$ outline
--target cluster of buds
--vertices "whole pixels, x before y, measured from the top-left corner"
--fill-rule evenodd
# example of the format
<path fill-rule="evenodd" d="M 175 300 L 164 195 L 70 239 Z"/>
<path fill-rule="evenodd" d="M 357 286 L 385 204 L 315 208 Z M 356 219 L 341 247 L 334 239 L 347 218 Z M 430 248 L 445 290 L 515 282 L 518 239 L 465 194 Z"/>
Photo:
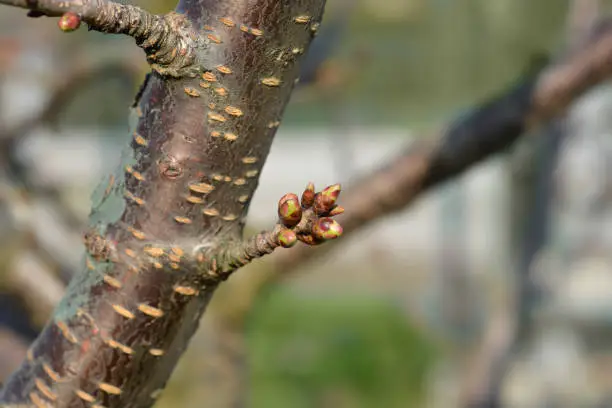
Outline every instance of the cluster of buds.
<path fill-rule="evenodd" d="M 283 226 L 277 236 L 279 244 L 284 247 L 291 247 L 299 240 L 309 245 L 317 245 L 326 241 L 337 238 L 342 234 L 342 226 L 330 217 L 344 213 L 344 209 L 336 204 L 341 188 L 339 184 L 331 185 L 316 194 L 314 184 L 310 182 L 300 198 L 295 194 L 291 193 L 287 194 L 280 199 L 278 209 L 279 220 Z"/>

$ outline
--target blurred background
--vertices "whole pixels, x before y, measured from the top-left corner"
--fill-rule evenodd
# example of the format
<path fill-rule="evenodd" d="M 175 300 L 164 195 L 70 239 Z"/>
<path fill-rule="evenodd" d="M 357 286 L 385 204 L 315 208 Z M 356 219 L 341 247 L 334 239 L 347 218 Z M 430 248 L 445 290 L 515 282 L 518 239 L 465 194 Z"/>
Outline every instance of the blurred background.
<path fill-rule="evenodd" d="M 273 261 L 259 261 L 232 277 L 221 290 L 157 407 L 360 407 L 612 407 L 612 181 L 608 176 L 612 163 L 612 83 L 603 83 L 575 101 L 565 117 L 539 129 L 507 151 L 428 193 L 401 212 L 379 220 L 338 243 L 334 251 L 261 283 L 274 267 Z M 288 191 L 299 193 L 309 179 L 319 187 L 336 182 L 354 183 L 396 155 L 405 146 L 422 140 L 516 83 L 535 66 L 573 47 L 583 28 L 612 10 L 612 0 L 328 0 L 327 15 L 303 67 L 303 72 L 268 159 L 249 216 L 248 235 L 274 223 L 277 199 Z M 127 131 L 127 110 L 147 70 L 143 55 L 131 39 L 81 30 L 68 34 L 60 33 L 53 18 L 28 19 L 23 11 L 2 6 L 0 10 L 0 382 L 18 364 L 59 298 L 73 271 L 79 271 L 82 250 L 81 233 L 89 212 L 89 194 L 102 176 L 115 168 Z M 174 8 L 174 0 L 132 1 L 160 14 Z M 304 169 L 300 173 L 284 171 L 289 164 Z"/>

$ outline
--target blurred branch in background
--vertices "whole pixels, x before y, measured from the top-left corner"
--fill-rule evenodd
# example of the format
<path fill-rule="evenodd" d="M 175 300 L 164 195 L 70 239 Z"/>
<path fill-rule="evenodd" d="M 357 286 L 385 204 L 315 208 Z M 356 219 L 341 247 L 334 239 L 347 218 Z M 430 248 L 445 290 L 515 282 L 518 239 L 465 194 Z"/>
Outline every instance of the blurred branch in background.
<path fill-rule="evenodd" d="M 0 275 L 0 297 L 6 301 L 6 310 L 16 309 L 15 301 L 21 301 L 29 313 L 16 314 L 14 319 L 0 319 L 0 324 L 5 332 L 12 330 L 12 337 L 7 334 L 6 339 L 17 337 L 25 333 L 16 326 L 16 322 L 29 322 L 36 327 L 42 326 L 63 294 L 65 285 L 71 278 L 70 271 L 76 270 L 74 264 L 80 258 L 71 255 L 81 248 L 81 233 L 84 223 L 82 217 L 74 213 L 64 201 L 63 194 L 56 186 L 38 182 L 32 179 L 32 171 L 18 154 L 18 148 L 27 136 L 37 129 L 44 128 L 58 132 L 60 117 L 64 111 L 81 92 L 94 84 L 99 85 L 110 79 L 125 78 L 133 85 L 142 68 L 130 58 L 95 58 L 79 55 L 59 69 L 43 108 L 12 124 L 0 123 L 0 204 L 6 217 L 10 218 L 0 232 L 4 236 L 0 239 L 11 241 L 10 249 L 3 254 L 10 260 L 2 264 Z M 14 347 L 0 347 L 0 361 L 17 361 L 23 358 L 26 348 Z M 10 66 L 12 59 L 16 58 L 19 50 L 13 46 L 11 53 L 5 52 L 0 64 L 0 68 Z M 33 339 L 29 337 L 22 340 L 26 343 Z"/>
<path fill-rule="evenodd" d="M 495 154 L 505 151 L 528 129 L 532 129 L 562 112 L 577 98 L 594 86 L 609 78 L 612 73 L 612 27 L 603 23 L 598 27 L 604 27 L 585 46 L 537 75 L 529 75 L 504 94 L 485 103 L 463 119 L 452 124 L 439 133 L 442 137 L 425 139 L 410 146 L 390 163 L 371 174 L 359 177 L 345 190 L 344 203 L 353 210 L 341 216 L 345 234 L 358 230 L 373 221 L 403 209 L 422 193 L 445 182 Z M 316 254 L 304 248 L 295 248 L 276 257 L 280 270 L 288 270 L 335 248 L 338 243 L 332 243 Z"/>
<path fill-rule="evenodd" d="M 555 193 L 555 181 L 554 172 L 557 167 L 562 144 L 567 135 L 568 129 L 565 117 L 557 117 L 545 128 L 536 130 L 536 138 L 524 139 L 514 153 L 511 161 L 512 209 L 510 213 L 512 259 L 517 260 L 513 263 L 515 287 L 513 300 L 510 309 L 493 318 L 490 330 L 483 340 L 482 350 L 476 357 L 476 371 L 467 380 L 461 405 L 468 408 L 503 407 L 503 392 L 504 382 L 514 357 L 533 334 L 535 324 L 533 315 L 538 305 L 545 303 L 548 295 L 544 289 L 537 284 L 538 280 L 534 275 L 535 264 L 548 244 Z M 606 34 L 597 33 L 597 27 L 606 26 L 606 22 L 597 23 L 600 11 L 599 0 L 572 0 L 570 4 L 567 21 L 567 47 L 570 52 L 576 52 L 595 37 Z"/>

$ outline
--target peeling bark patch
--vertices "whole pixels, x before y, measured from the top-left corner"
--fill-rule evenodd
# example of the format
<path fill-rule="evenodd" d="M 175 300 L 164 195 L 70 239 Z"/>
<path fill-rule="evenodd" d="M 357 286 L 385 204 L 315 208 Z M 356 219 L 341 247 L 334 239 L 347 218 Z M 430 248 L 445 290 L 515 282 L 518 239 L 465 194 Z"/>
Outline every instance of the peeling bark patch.
<path fill-rule="evenodd" d="M 163 316 L 165 314 L 164 313 L 161 309 L 144 304 L 140 303 L 142 304 L 139 304 L 138 309 L 143 313 L 147 315 L 155 318 L 159 318 Z"/>
<path fill-rule="evenodd" d="M 29 398 L 36 408 L 48 408 L 50 405 L 39 396 L 37 392 L 33 391 L 29 393 Z"/>
<path fill-rule="evenodd" d="M 79 389 L 74 391 L 77 396 L 84 401 L 92 403 L 96 401 L 95 397 L 92 395 L 82 390 Z"/>
<path fill-rule="evenodd" d="M 221 122 L 222 123 L 226 121 L 227 119 L 227 118 L 220 114 L 213 112 L 209 112 L 208 114 L 208 118 L 213 121 Z"/>
<path fill-rule="evenodd" d="M 74 344 L 78 343 L 78 339 L 76 337 L 70 330 L 67 325 L 64 321 L 56 321 L 56 325 L 65 339 Z"/>
<path fill-rule="evenodd" d="M 230 74 L 232 74 L 233 71 L 228 67 L 224 65 L 221 65 L 216 67 L 216 69 L 220 72 L 227 75 Z"/>
<path fill-rule="evenodd" d="M 228 132 L 224 134 L 224 139 L 228 141 L 232 142 L 238 139 L 238 137 L 236 134 L 229 132 Z"/>
<path fill-rule="evenodd" d="M 211 208 L 207 209 L 205 209 L 202 211 L 204 215 L 205 215 L 213 217 L 219 216 L 219 214 L 220 214 L 218 210 Z"/>
<path fill-rule="evenodd" d="M 201 197 L 192 196 L 188 196 L 187 198 L 186 196 L 186 201 L 192 204 L 200 204 L 204 202 L 204 199 Z"/>
<path fill-rule="evenodd" d="M 176 222 L 180 224 L 191 224 L 192 222 L 192 220 L 190 218 L 182 216 L 176 216 L 174 217 L 173 217 Z"/>
<path fill-rule="evenodd" d="M 116 313 L 126 318 L 132 320 L 135 316 L 135 315 L 124 307 L 120 305 L 116 304 L 113 304 L 112 307 Z"/>
<path fill-rule="evenodd" d="M 214 34 L 208 34 L 207 37 L 210 41 L 215 43 L 216 44 L 221 44 L 222 40 L 221 42 L 221 38 Z"/>
<path fill-rule="evenodd" d="M 132 166 L 130 165 L 126 165 L 125 167 L 125 171 L 129 174 L 131 174 L 136 180 L 140 181 L 144 181 L 145 179 L 143 175 L 139 172 L 134 170 Z"/>
<path fill-rule="evenodd" d="M 128 227 L 128 231 L 137 239 L 140 240 L 144 240 L 146 237 L 145 233 L 132 227 Z"/>
<path fill-rule="evenodd" d="M 137 145 L 139 145 L 145 147 L 149 144 L 148 143 L 145 138 L 141 135 L 135 132 L 133 134 L 133 139 Z"/>
<path fill-rule="evenodd" d="M 144 205 L 145 203 L 145 201 L 141 198 L 136 196 L 132 193 L 130 191 L 126 190 L 124 194 L 124 197 L 135 203 L 140 206 Z"/>
<path fill-rule="evenodd" d="M 184 90 L 184 92 L 188 95 L 192 97 L 199 97 L 200 95 L 199 90 L 198 92 L 195 88 L 189 87 L 185 87 Z"/>
<path fill-rule="evenodd" d="M 108 275 L 104 275 L 103 279 L 105 283 L 114 288 L 120 289 L 122 286 L 121 282 L 117 279 L 113 277 Z"/>
<path fill-rule="evenodd" d="M 122 391 L 121 390 L 120 388 L 110 384 L 102 382 L 98 385 L 99 389 L 109 394 L 116 395 L 120 395 Z"/>
<path fill-rule="evenodd" d="M 240 109 L 236 107 L 229 105 L 224 108 L 225 112 L 233 116 L 239 117 L 243 115 L 243 111 Z"/>
<path fill-rule="evenodd" d="M 213 185 L 205 183 L 197 183 L 195 184 L 190 184 L 188 188 L 192 191 L 196 193 L 205 194 L 207 194 L 213 191 L 215 187 Z"/>
<path fill-rule="evenodd" d="M 132 355 L 135 351 L 130 347 L 126 345 L 112 339 L 107 339 L 106 344 L 110 347 L 114 349 L 117 349 L 124 353 L 128 355 Z"/>
<path fill-rule="evenodd" d="M 279 78 L 273 77 L 266 77 L 268 78 L 263 78 L 261 81 L 261 83 L 267 86 L 274 87 L 276 87 L 280 85 L 281 84 L 281 80 Z"/>
<path fill-rule="evenodd" d="M 164 354 L 164 350 L 157 348 L 151 348 L 150 350 L 149 348 L 149 353 L 154 356 L 162 356 Z"/>
<path fill-rule="evenodd" d="M 257 157 L 251 156 L 247 156 L 245 157 L 244 157 L 240 160 L 245 164 L 253 164 L 257 162 L 258 161 Z"/>
<path fill-rule="evenodd" d="M 180 294 L 187 296 L 194 296 L 198 294 L 198 290 L 192 287 L 188 286 L 175 286 L 174 291 Z"/>
<path fill-rule="evenodd" d="M 235 26 L 236 25 L 234 21 L 229 17 L 220 17 L 219 20 L 221 23 L 230 28 Z"/>
<path fill-rule="evenodd" d="M 294 21 L 299 24 L 306 24 L 310 22 L 311 18 L 310 16 L 306 15 L 301 15 L 294 18 Z"/>
<path fill-rule="evenodd" d="M 216 82 L 217 80 L 217 78 L 215 74 L 209 71 L 208 71 L 203 74 L 202 73 L 202 78 L 207 81 L 210 82 Z"/>
<path fill-rule="evenodd" d="M 59 382 L 61 379 L 60 375 L 50 367 L 47 363 L 43 363 L 42 366 L 43 370 L 49 377 L 53 382 Z"/>
<path fill-rule="evenodd" d="M 165 252 L 163 248 L 155 247 L 146 247 L 145 249 L 144 247 L 144 252 L 149 255 L 153 257 L 159 257 L 163 256 Z"/>
<path fill-rule="evenodd" d="M 58 396 L 54 393 L 52 391 L 41 378 L 35 378 L 35 385 L 38 390 L 47 398 L 52 401 L 56 401 Z"/>

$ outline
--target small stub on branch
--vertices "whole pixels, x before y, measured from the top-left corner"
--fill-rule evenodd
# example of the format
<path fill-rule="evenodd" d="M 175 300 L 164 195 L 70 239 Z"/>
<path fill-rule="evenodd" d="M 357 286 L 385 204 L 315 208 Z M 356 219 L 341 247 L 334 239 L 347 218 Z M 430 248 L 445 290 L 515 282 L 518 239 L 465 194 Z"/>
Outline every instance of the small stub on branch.
<path fill-rule="evenodd" d="M 220 251 L 209 253 L 202 252 L 199 261 L 207 276 L 217 280 L 224 280 L 237 269 L 256 259 L 271 253 L 278 247 L 288 248 L 292 247 L 299 241 L 309 245 L 318 245 L 341 236 L 343 231 L 342 226 L 331 217 L 344 213 L 344 209 L 336 204 L 341 188 L 339 184 L 332 185 L 317 193 L 313 184 L 309 183 L 301 197 L 292 193 L 285 194 L 278 202 L 278 220 L 271 230 L 261 232 L 244 241 L 223 247 Z"/>

